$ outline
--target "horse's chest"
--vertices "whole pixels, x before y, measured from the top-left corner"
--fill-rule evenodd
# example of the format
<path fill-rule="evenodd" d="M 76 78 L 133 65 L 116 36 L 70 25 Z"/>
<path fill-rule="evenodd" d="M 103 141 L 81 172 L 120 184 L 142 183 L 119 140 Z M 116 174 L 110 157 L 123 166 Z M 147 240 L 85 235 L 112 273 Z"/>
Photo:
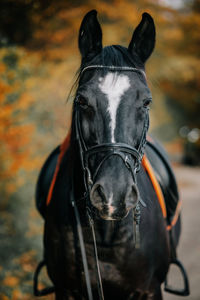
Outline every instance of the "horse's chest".
<path fill-rule="evenodd" d="M 127 283 L 127 278 L 132 278 L 131 281 L 133 280 L 135 274 L 139 272 L 138 269 L 139 269 L 140 259 L 139 254 L 135 250 L 133 238 L 133 228 L 132 223 L 126 224 L 126 226 L 119 226 L 119 224 L 114 225 L 110 223 L 111 225 L 106 225 L 106 228 L 102 228 L 102 226 L 96 226 L 96 235 L 98 251 L 98 255 L 102 277 L 108 282 L 116 282 L 114 283 L 122 282 Z M 86 236 L 89 240 L 86 240 L 86 248 L 89 259 L 90 267 L 95 271 L 95 261 L 93 248 L 92 241 L 92 237 Z"/>
<path fill-rule="evenodd" d="M 126 274 L 126 268 L 130 273 L 129 266 L 129 262 L 134 259 L 134 245 L 130 228 L 129 229 L 118 229 L 118 231 L 112 230 L 106 231 L 96 229 L 96 233 L 98 253 L 101 271 L 102 275 L 107 277 L 107 280 L 115 278 L 115 280 L 122 279 L 122 274 Z M 70 272 L 75 270 L 74 266 L 78 264 L 82 267 L 81 253 L 79 246 L 79 240 L 70 227 L 66 227 L 63 233 L 63 237 L 65 241 L 65 254 L 70 266 Z M 90 229 L 83 229 L 83 233 L 87 257 L 90 271 L 95 277 L 96 271 L 95 260 L 94 253 L 92 235 Z"/>

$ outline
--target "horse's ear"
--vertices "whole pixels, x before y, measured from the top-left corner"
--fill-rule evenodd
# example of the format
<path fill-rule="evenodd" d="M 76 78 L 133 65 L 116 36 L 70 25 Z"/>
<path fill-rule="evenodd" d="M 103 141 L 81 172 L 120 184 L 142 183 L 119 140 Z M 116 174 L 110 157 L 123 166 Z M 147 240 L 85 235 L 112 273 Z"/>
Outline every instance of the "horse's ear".
<path fill-rule="evenodd" d="M 133 53 L 134 51 L 138 55 L 143 63 L 145 63 L 153 51 L 155 44 L 155 37 L 156 35 L 154 22 L 152 17 L 147 13 L 143 13 L 141 22 L 139 24 L 136 28 L 134 32 L 130 43 L 128 48 L 129 52 Z"/>
<path fill-rule="evenodd" d="M 102 32 L 101 27 L 97 19 L 97 12 L 96 10 L 92 10 L 86 14 L 81 24 L 79 32 L 79 47 L 82 57 L 83 60 L 87 59 L 91 59 L 99 53 L 102 49 Z"/>

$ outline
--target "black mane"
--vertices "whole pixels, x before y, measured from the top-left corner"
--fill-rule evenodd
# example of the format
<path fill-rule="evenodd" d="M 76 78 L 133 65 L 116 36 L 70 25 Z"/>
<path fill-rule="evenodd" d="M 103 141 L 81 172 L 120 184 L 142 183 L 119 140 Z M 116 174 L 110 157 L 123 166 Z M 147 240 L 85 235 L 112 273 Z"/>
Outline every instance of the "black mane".
<path fill-rule="evenodd" d="M 118 45 L 110 45 L 112 46 L 107 46 L 103 48 L 101 52 L 91 60 L 83 61 L 82 62 L 81 66 L 79 71 L 81 72 L 84 68 L 90 65 L 94 65 L 94 64 L 106 66 L 113 66 L 122 67 L 126 66 L 139 68 L 140 69 L 144 69 L 144 65 L 143 64 L 135 52 L 135 56 L 129 52 L 128 49 L 122 46 Z"/>
<path fill-rule="evenodd" d="M 96 56 L 91 59 L 87 59 L 85 62 L 83 59 L 81 65 L 76 74 L 76 78 L 67 98 L 67 100 L 69 99 L 73 92 L 74 91 L 75 95 L 80 80 L 83 69 L 91 65 L 113 66 L 118 67 L 130 67 L 137 68 L 141 70 L 144 70 L 144 65 L 136 53 L 134 54 L 129 52 L 128 49 L 120 45 L 110 45 L 112 46 L 107 46 L 103 48 L 101 52 Z M 139 75 L 143 81 L 144 81 L 144 77 Z"/>

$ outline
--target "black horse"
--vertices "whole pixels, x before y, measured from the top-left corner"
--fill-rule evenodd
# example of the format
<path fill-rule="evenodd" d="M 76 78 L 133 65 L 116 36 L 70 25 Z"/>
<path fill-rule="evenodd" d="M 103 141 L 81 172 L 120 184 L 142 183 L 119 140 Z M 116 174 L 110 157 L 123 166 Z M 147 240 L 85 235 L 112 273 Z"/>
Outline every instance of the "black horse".
<path fill-rule="evenodd" d="M 93 10 L 84 17 L 79 31 L 79 47 L 82 57 L 82 61 L 78 78 L 78 86 L 73 107 L 72 123 L 67 150 L 61 155 L 59 147 L 50 155 L 41 172 L 37 188 L 37 205 L 45 220 L 44 245 L 44 257 L 49 276 L 54 284 L 56 300 L 73 299 L 131 299 L 162 299 L 161 284 L 165 280 L 172 258 L 175 262 L 175 250 L 180 236 L 180 217 L 169 233 L 166 227 L 173 215 L 177 205 L 178 193 L 175 181 L 167 160 L 159 146 L 148 143 L 145 151 L 147 130 L 149 125 L 149 108 L 152 98 L 146 79 L 144 65 L 154 49 L 155 41 L 155 26 L 152 18 L 148 13 L 143 14 L 141 22 L 135 30 L 128 48 L 117 45 L 102 48 L 102 31 L 97 19 L 97 13 Z M 151 181 L 142 164 L 144 151 L 148 157 L 165 188 L 163 192 L 167 202 L 167 218 L 164 217 Z M 93 254 L 93 238 L 99 251 Z M 45 204 L 51 188 L 51 201 Z M 52 187 L 52 179 L 55 175 L 56 168 L 56 179 Z M 91 223 L 94 233 L 91 233 Z M 81 240 L 83 236 L 84 246 Z"/>

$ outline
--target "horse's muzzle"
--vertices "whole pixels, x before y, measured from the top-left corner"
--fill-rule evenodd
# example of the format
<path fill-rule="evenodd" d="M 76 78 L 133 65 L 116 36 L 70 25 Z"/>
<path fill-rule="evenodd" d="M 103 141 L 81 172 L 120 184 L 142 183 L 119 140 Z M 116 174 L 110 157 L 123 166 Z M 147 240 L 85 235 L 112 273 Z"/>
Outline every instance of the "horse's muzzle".
<path fill-rule="evenodd" d="M 136 186 L 132 184 L 132 186 L 127 188 L 127 189 L 124 193 L 120 193 L 120 191 L 114 193 L 110 192 L 110 191 L 106 193 L 106 189 L 104 188 L 102 184 L 96 183 L 92 188 L 90 195 L 91 204 L 98 210 L 99 215 L 102 219 L 109 220 L 121 220 L 125 218 L 130 210 L 130 209 L 134 208 L 136 203 L 137 203 L 138 197 L 138 191 Z"/>

